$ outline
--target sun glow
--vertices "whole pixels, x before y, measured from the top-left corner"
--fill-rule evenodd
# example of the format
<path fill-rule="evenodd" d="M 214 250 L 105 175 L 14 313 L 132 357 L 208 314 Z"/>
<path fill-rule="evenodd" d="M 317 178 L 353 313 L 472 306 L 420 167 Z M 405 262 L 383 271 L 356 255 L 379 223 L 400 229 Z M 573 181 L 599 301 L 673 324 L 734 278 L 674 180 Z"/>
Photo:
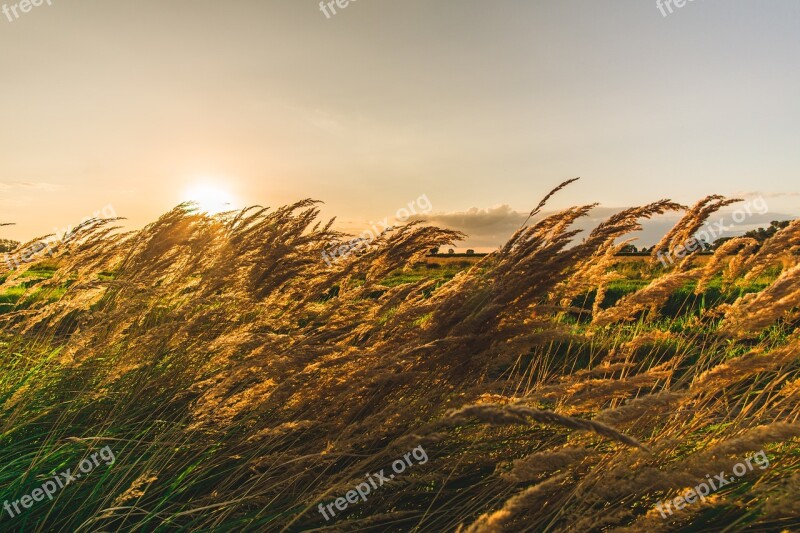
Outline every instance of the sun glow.
<path fill-rule="evenodd" d="M 193 184 L 185 190 L 181 200 L 195 202 L 201 211 L 210 214 L 215 214 L 236 209 L 234 198 L 230 192 L 219 186 L 207 183 Z"/>

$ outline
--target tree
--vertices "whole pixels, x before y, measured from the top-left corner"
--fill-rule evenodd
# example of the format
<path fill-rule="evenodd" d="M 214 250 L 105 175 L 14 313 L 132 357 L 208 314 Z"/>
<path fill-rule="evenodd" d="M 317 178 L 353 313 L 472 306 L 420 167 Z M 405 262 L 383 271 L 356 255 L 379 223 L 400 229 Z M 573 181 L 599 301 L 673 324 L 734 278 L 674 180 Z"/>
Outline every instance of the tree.
<path fill-rule="evenodd" d="M 472 249 L 467 249 L 466 252 L 467 255 L 474 255 L 475 253 L 476 252 Z"/>
<path fill-rule="evenodd" d="M 450 248 L 449 250 L 448 248 L 448 254 L 450 254 L 451 255 L 455 253 L 454 249 Z"/>
<path fill-rule="evenodd" d="M 5 239 L 0 239 L 0 253 L 10 252 L 16 249 L 20 244 L 18 241 L 11 240 Z"/>
<path fill-rule="evenodd" d="M 746 232 L 743 236 L 755 239 L 757 242 L 761 243 L 774 236 L 779 231 L 787 227 L 792 221 L 784 220 L 786 221 L 771 221 L 769 226 L 766 228 L 762 227 Z M 717 249 L 726 242 L 735 237 L 722 237 L 717 239 L 712 243 L 711 247 L 712 251 Z M 743 248 L 739 246 L 737 250 L 733 250 L 730 252 L 735 253 Z"/>
<path fill-rule="evenodd" d="M 439 252 L 440 247 L 435 247 L 431 249 L 430 250 L 430 254 L 433 255 L 437 255 Z"/>
<path fill-rule="evenodd" d="M 712 250 L 716 250 L 721 247 L 724 243 L 732 239 L 732 237 L 723 237 L 716 239 L 712 244 Z"/>
<path fill-rule="evenodd" d="M 744 236 L 753 238 L 760 242 L 762 242 L 771 237 L 780 230 L 787 227 L 791 221 L 771 221 L 769 227 L 765 228 L 759 228 L 746 232 Z"/>

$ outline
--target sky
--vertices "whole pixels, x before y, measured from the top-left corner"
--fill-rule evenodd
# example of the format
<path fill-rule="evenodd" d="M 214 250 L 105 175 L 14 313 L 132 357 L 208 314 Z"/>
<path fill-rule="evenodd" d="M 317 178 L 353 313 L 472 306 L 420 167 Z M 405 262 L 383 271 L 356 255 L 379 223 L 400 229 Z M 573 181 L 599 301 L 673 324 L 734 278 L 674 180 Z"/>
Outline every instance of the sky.
<path fill-rule="evenodd" d="M 800 3 L 796 0 L 694 0 L 664 16 L 654 0 L 357 0 L 326 15 L 313 0 L 80 0 L 47 0 L 23 14 L 17 0 L 0 0 L 9 8 L 0 23 L 0 222 L 14 222 L 0 236 L 24 240 L 50 233 L 103 210 L 127 217 L 126 228 L 139 228 L 194 194 L 236 207 L 250 205 L 279 206 L 308 197 L 323 201 L 323 217 L 336 216 L 341 228 L 357 233 L 424 195 L 429 201 L 428 220 L 459 226 L 473 237 L 462 245 L 488 249 L 501 244 L 551 188 L 570 177 L 583 178 L 553 199 L 551 209 L 599 201 L 605 208 L 620 208 L 666 198 L 690 205 L 707 194 L 768 198 L 770 211 L 785 216 L 800 215 L 800 61 Z"/>

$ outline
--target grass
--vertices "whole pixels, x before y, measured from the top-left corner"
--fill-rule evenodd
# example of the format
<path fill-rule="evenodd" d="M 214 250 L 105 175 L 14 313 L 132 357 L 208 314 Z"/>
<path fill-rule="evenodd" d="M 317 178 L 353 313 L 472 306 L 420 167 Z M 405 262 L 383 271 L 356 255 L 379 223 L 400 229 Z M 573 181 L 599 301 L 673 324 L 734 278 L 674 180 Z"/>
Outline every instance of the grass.
<path fill-rule="evenodd" d="M 0 503 L 18 500 L 51 477 L 108 445 L 117 458 L 17 516 L 0 515 L 1 531 L 643 531 L 789 531 L 798 528 L 800 387 L 796 256 L 800 227 L 793 223 L 744 256 L 704 257 L 665 269 L 643 257 L 615 259 L 615 247 L 642 219 L 679 206 L 665 201 L 623 212 L 576 243 L 567 228 L 591 206 L 582 206 L 541 219 L 517 233 L 502 250 L 466 264 L 426 260 L 425 252 L 463 238 L 453 231 L 410 225 L 380 237 L 369 251 L 327 266 L 319 256 L 339 235 L 317 221 L 316 203 L 307 201 L 271 211 L 257 209 L 209 218 L 180 207 L 138 232 L 115 235 L 99 220 L 52 258 L 37 259 L 17 271 L 0 273 Z M 663 519 L 654 507 L 764 449 L 771 464 L 721 488 L 713 498 Z M 429 458 L 326 522 L 317 509 L 418 446 Z M 702 210 L 689 210 L 664 246 L 674 247 Z"/>

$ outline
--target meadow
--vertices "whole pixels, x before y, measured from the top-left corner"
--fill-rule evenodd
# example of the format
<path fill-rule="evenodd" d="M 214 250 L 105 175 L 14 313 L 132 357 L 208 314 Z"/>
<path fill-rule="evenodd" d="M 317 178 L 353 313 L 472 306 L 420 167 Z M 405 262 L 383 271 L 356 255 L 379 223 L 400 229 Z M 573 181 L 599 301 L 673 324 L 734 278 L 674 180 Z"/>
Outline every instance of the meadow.
<path fill-rule="evenodd" d="M 654 255 L 684 245 L 713 213 L 731 202 L 713 195 L 688 208 L 665 200 L 619 212 L 585 235 L 570 228 L 594 206 L 576 206 L 545 217 L 540 211 L 559 187 L 543 200 L 523 227 L 498 251 L 471 261 L 430 260 L 428 252 L 463 239 L 460 233 L 412 222 L 380 236 L 369 249 L 328 265 L 320 257 L 332 240 L 348 241 L 320 218 L 316 201 L 307 200 L 275 209 L 253 208 L 209 217 L 184 204 L 139 231 L 123 231 L 114 219 L 94 219 L 76 228 L 53 252 L 12 270 L 0 265 L 0 504 L 14 501 L 108 446 L 116 458 L 15 516 L 0 514 L 0 531 L 448 531 L 471 532 L 576 531 L 800 531 L 800 335 L 800 221 L 793 221 L 762 242 L 747 237 L 733 238 L 709 257 L 691 254 L 665 269 Z M 421 445 L 428 457 L 327 521 L 318 510 Z M 619 259 L 618 252 L 647 219 L 671 211 L 684 213 L 649 256 Z M 658 507 L 763 450 L 770 466 L 751 469 L 703 497 L 664 514 Z"/>

